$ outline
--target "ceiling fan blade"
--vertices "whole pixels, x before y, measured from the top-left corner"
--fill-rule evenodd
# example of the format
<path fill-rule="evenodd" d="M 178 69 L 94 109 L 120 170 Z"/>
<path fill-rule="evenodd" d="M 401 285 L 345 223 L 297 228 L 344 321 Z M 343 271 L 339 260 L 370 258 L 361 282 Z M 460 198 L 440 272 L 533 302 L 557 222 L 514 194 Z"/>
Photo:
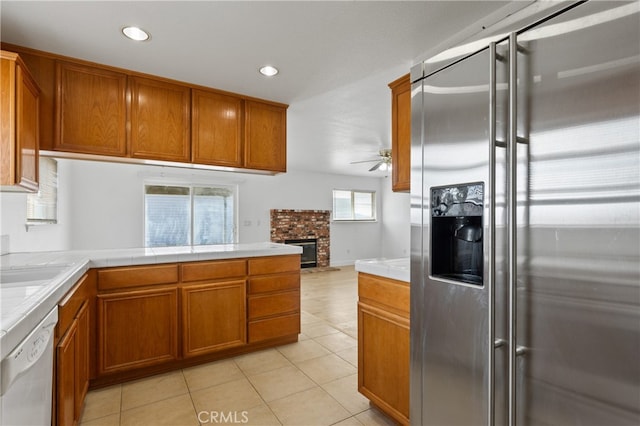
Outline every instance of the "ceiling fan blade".
<path fill-rule="evenodd" d="M 369 171 L 374 171 L 381 167 L 381 165 L 385 162 L 381 161 L 379 162 L 371 168 L 370 167 Z"/>
<path fill-rule="evenodd" d="M 373 159 L 371 160 L 358 161 L 350 162 L 350 164 L 366 163 L 371 162 L 381 161 L 378 159 Z"/>

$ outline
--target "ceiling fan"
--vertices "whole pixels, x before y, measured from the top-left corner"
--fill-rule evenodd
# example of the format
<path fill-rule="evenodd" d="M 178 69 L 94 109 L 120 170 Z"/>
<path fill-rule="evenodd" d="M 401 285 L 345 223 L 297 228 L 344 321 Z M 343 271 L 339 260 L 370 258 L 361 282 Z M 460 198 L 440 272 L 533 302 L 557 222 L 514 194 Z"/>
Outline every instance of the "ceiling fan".
<path fill-rule="evenodd" d="M 373 171 L 380 169 L 382 166 L 382 170 L 388 170 L 391 168 L 392 154 L 391 149 L 381 149 L 378 154 L 379 158 L 370 160 L 358 161 L 352 162 L 349 164 L 354 164 L 371 162 L 375 162 L 377 163 L 368 170 Z"/>

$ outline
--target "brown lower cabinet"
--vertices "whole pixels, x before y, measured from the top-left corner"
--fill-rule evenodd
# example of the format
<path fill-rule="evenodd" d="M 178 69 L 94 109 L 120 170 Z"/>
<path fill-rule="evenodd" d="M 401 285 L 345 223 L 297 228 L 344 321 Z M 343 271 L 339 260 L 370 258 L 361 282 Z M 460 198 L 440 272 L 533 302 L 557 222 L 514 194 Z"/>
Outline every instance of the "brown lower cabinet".
<path fill-rule="evenodd" d="M 402 425 L 409 425 L 409 283 L 363 273 L 359 273 L 358 278 L 359 295 L 358 310 L 358 390 L 374 404 Z"/>
<path fill-rule="evenodd" d="M 223 358 L 297 340 L 300 329 L 300 255 L 286 255 L 249 258 L 108 268 L 97 269 L 97 317 L 96 321 L 97 349 L 97 374 L 91 386 L 101 386 Z"/>
<path fill-rule="evenodd" d="M 300 254 L 252 258 L 93 269 L 83 276 L 59 303 L 59 319 L 55 333 L 56 349 L 55 353 L 53 423 L 61 426 L 76 425 L 81 417 L 85 396 L 90 386 L 97 387 L 236 355 L 268 347 L 297 341 L 300 330 Z"/>
<path fill-rule="evenodd" d="M 118 292 L 104 295 L 99 294 L 97 300 L 98 326 L 98 374 L 102 374 L 151 366 L 178 359 L 177 328 L 178 321 L 177 286 L 167 288 Z"/>
<path fill-rule="evenodd" d="M 82 413 L 84 399 L 88 390 L 91 373 L 91 308 L 95 286 L 95 282 L 88 273 L 76 284 L 59 305 L 59 320 L 56 331 L 55 375 L 56 380 L 54 403 L 54 424 L 63 425 L 74 425 L 78 423 Z"/>
<path fill-rule="evenodd" d="M 248 339 L 249 343 L 259 342 L 287 335 L 297 335 L 300 331 L 300 261 L 299 256 L 284 256 L 276 261 L 266 258 L 260 258 L 250 259 L 248 263 L 249 271 L 248 320 Z"/>
<path fill-rule="evenodd" d="M 245 306 L 246 294 L 246 285 L 244 280 L 238 280 L 196 285 L 191 285 L 181 288 L 182 310 L 183 357 L 191 357 L 214 352 L 219 350 L 246 344 L 246 310 Z"/>

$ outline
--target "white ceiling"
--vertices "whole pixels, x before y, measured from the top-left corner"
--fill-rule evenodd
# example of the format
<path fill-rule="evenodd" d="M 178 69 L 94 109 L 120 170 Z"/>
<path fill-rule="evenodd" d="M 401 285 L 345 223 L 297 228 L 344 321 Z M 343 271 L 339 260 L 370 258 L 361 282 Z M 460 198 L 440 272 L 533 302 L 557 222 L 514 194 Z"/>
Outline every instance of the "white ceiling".
<path fill-rule="evenodd" d="M 288 104 L 288 169 L 368 176 L 382 176 L 381 172 L 367 172 L 373 163 L 349 164 L 353 161 L 373 159 L 380 148 L 390 148 L 391 97 L 388 83 L 408 72 L 412 65 L 461 32 L 481 32 L 484 17 L 501 14 L 509 6 L 507 1 L 262 1 L 144 1 L 138 2 L 116 1 L 1 1 L 1 41 L 19 45 Z M 153 37 L 148 42 L 138 43 L 126 39 L 119 31 L 124 25 L 137 25 L 149 31 Z M 281 70 L 277 77 L 265 78 L 256 71 L 264 64 L 273 64 Z"/>

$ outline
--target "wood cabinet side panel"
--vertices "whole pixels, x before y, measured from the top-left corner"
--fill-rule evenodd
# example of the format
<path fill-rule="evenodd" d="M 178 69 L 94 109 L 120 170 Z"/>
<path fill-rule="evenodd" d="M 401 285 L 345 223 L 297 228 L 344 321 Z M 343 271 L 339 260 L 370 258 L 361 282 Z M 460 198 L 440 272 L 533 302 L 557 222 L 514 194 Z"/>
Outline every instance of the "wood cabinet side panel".
<path fill-rule="evenodd" d="M 16 173 L 15 168 L 16 148 L 15 144 L 16 120 L 16 93 L 15 89 L 16 81 L 16 70 L 15 61 L 5 57 L 5 51 L 0 61 L 0 109 L 2 113 L 0 117 L 0 184 L 5 185 L 14 185 Z"/>
<path fill-rule="evenodd" d="M 393 191 L 410 191 L 411 145 L 411 87 L 409 73 L 388 85 L 392 91 L 392 187 Z"/>
<path fill-rule="evenodd" d="M 32 77 L 23 65 L 18 64 L 16 77 L 17 81 L 16 112 L 16 127 L 17 155 L 16 176 L 18 185 L 32 191 L 37 191 L 39 184 L 39 103 L 39 89 Z"/>
<path fill-rule="evenodd" d="M 55 77 L 55 60 L 51 57 L 38 54 L 35 50 L 2 42 L 0 42 L 1 48 L 5 51 L 9 51 L 13 53 L 17 53 L 22 60 L 40 90 L 40 97 L 39 126 L 40 130 L 39 145 L 40 150 L 53 150 L 54 129 Z"/>

